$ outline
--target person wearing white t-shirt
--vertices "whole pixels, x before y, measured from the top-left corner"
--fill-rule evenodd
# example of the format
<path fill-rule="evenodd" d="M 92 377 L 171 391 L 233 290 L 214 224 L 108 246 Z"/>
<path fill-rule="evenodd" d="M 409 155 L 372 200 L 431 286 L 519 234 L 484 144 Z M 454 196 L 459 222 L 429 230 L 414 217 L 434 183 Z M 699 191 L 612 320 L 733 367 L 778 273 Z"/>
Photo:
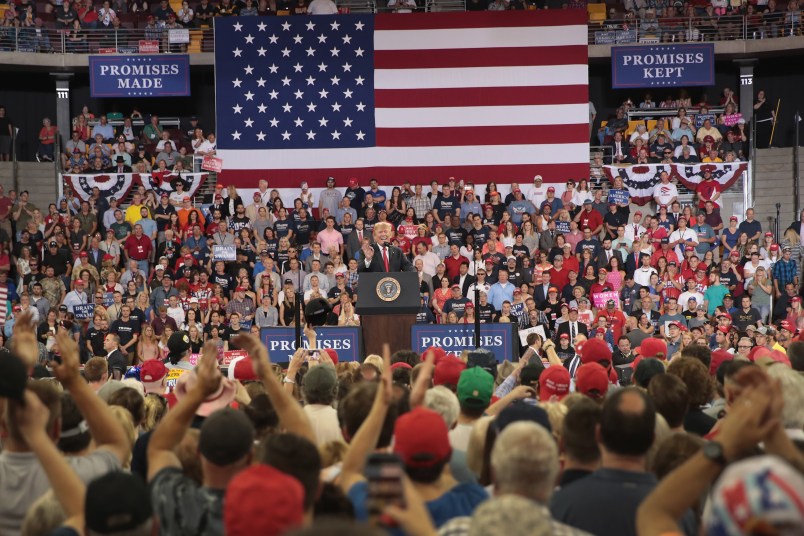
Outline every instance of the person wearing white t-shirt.
<path fill-rule="evenodd" d="M 660 176 L 661 181 L 654 186 L 653 194 L 653 198 L 657 206 L 665 205 L 669 207 L 672 203 L 678 199 L 678 191 L 676 185 L 670 181 L 669 172 L 663 171 Z"/>
<path fill-rule="evenodd" d="M 678 218 L 678 228 L 670 234 L 669 239 L 670 247 L 674 249 L 679 259 L 682 259 L 684 255 L 684 249 L 688 246 L 696 247 L 699 245 L 697 232 L 687 227 L 687 220 L 683 216 Z"/>
<path fill-rule="evenodd" d="M 338 9 L 336 4 L 331 0 L 314 0 L 308 5 L 307 13 L 311 15 L 332 15 L 338 13 Z"/>
<path fill-rule="evenodd" d="M 167 308 L 167 316 L 174 319 L 178 327 L 184 324 L 186 318 L 184 309 L 178 301 L 178 296 L 173 295 L 168 298 L 169 304 Z"/>
<path fill-rule="evenodd" d="M 214 156 L 216 153 L 216 143 L 215 134 L 210 133 L 204 141 L 195 149 L 194 153 L 199 156 Z"/>
<path fill-rule="evenodd" d="M 542 203 L 546 200 L 547 194 L 547 187 L 543 185 L 543 180 L 540 174 L 534 177 L 534 182 L 529 195 L 528 199 L 535 207 L 540 208 Z"/>

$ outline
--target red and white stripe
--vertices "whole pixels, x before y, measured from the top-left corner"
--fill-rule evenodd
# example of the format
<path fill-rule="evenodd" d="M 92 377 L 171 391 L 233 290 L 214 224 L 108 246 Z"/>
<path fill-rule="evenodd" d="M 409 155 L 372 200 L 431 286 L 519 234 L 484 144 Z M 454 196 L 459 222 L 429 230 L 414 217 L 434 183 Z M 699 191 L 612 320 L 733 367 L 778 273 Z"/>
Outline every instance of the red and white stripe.
<path fill-rule="evenodd" d="M 477 182 L 530 182 L 537 173 L 548 183 L 589 176 L 588 61 L 586 14 L 584 10 L 558 10 L 554 11 L 439 13 L 402 15 L 382 14 L 375 16 L 374 54 L 376 147 L 340 149 L 218 150 L 223 162 L 222 180 L 239 186 L 252 187 L 256 178 L 267 178 L 273 187 L 295 187 L 303 180 L 314 186 L 323 186 L 328 175 L 342 180 L 353 176 L 365 181 L 373 177 L 386 184 L 403 180 L 424 183 L 453 176 Z"/>

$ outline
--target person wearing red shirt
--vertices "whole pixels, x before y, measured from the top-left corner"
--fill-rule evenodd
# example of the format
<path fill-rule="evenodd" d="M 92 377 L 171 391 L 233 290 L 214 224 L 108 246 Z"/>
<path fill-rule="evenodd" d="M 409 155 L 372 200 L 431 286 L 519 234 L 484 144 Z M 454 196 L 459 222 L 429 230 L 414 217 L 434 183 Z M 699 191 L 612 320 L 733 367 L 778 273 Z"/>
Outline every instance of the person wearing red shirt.
<path fill-rule="evenodd" d="M 572 270 L 576 272 L 576 275 L 579 271 L 580 266 L 576 256 L 572 254 L 573 247 L 567 242 L 563 247 L 563 255 L 564 267 L 567 271 Z"/>
<path fill-rule="evenodd" d="M 206 310 L 208 306 L 209 302 L 213 295 L 214 288 L 208 281 L 209 277 L 206 271 L 199 271 L 199 281 L 190 287 L 190 292 L 191 296 L 198 298 L 201 309 Z"/>
<path fill-rule="evenodd" d="M 147 274 L 150 272 L 149 263 L 153 253 L 153 245 L 151 239 L 143 234 L 143 227 L 138 224 L 134 226 L 134 232 L 127 238 L 123 244 L 123 251 L 127 261 L 134 260 L 138 263 L 138 267 L 143 273 Z"/>
<path fill-rule="evenodd" d="M 709 279 L 707 276 L 706 267 L 703 265 L 699 265 L 695 272 L 695 276 L 693 279 L 695 282 L 695 287 L 697 291 L 703 294 L 709 286 Z"/>
<path fill-rule="evenodd" d="M 622 311 L 617 309 L 615 300 L 608 300 L 605 308 L 601 308 L 596 317 L 595 321 L 597 324 L 600 318 L 606 318 L 608 324 L 611 328 L 614 340 L 618 341 L 622 334 L 626 322 L 626 318 Z"/>
<path fill-rule="evenodd" d="M 667 271 L 662 275 L 660 279 L 664 284 L 662 291 L 662 299 L 665 300 L 672 297 L 678 299 L 684 288 L 684 278 L 678 271 L 676 261 L 669 261 L 667 267 Z"/>
<path fill-rule="evenodd" d="M 608 270 L 602 267 L 598 271 L 598 280 L 590 286 L 590 294 L 593 298 L 594 303 L 594 296 L 597 294 L 613 290 L 612 286 L 607 282 Z"/>
<path fill-rule="evenodd" d="M 669 234 L 668 230 L 663 227 L 658 225 L 659 221 L 655 218 L 651 218 L 650 228 L 646 232 L 649 238 L 652 243 L 654 250 L 658 250 L 660 247 L 662 239 L 669 238 Z"/>
<path fill-rule="evenodd" d="M 711 171 L 707 169 L 704 172 L 704 180 L 698 184 L 695 190 L 695 196 L 698 201 L 698 209 L 705 209 L 706 205 L 706 201 L 711 201 L 715 209 L 719 208 L 717 201 L 720 197 L 723 189 L 721 185 L 712 177 Z"/>
<path fill-rule="evenodd" d="M 551 280 L 551 284 L 561 290 L 565 287 L 568 282 L 568 268 L 564 264 L 564 257 L 560 255 L 556 255 L 553 261 L 554 262 L 553 267 L 550 271 Z"/>
<path fill-rule="evenodd" d="M 578 224 L 581 229 L 588 227 L 592 230 L 592 236 L 598 236 L 603 226 L 603 219 L 600 213 L 593 209 L 591 198 L 584 201 L 583 210 L 576 215 L 574 219 Z"/>
<path fill-rule="evenodd" d="M 657 267 L 658 262 L 659 258 L 664 257 L 668 263 L 672 262 L 676 264 L 676 267 L 679 263 L 679 260 L 677 254 L 669 247 L 669 238 L 662 238 L 660 242 L 661 244 L 660 249 L 656 250 L 653 254 L 651 258 L 651 266 Z"/>
<path fill-rule="evenodd" d="M 445 267 L 447 277 L 451 280 L 453 280 L 459 276 L 460 272 L 460 267 L 462 263 L 470 264 L 470 260 L 460 254 L 459 246 L 456 244 L 451 244 L 450 249 L 451 254 L 443 260 Z"/>

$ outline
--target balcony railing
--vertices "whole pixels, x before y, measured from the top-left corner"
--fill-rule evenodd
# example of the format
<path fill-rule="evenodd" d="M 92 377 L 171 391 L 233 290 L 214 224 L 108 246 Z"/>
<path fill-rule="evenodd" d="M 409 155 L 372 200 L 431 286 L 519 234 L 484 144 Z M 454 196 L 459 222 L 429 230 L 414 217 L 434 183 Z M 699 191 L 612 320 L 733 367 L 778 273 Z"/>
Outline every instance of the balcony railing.
<path fill-rule="evenodd" d="M 755 40 L 802 35 L 801 12 L 789 12 L 792 16 L 785 17 L 786 12 L 777 17 L 763 17 L 759 15 L 726 15 L 711 18 L 695 16 L 645 19 L 617 18 L 596 23 L 590 22 L 588 29 L 588 44 L 593 45 L 608 45 L 636 43 L 652 44 L 657 43 L 671 43 Z"/>
<path fill-rule="evenodd" d="M 141 23 L 137 28 L 122 27 L 118 29 L 82 29 L 77 31 L 39 26 L 21 27 L 12 25 L 0 26 L 0 51 L 67 54 L 138 53 L 189 53 L 214 52 L 214 31 L 210 28 L 197 28 L 169 30 L 165 28 L 148 28 Z M 712 18 L 694 16 L 651 19 L 618 18 L 588 23 L 588 44 L 593 45 L 606 45 L 636 43 L 668 43 L 755 40 L 802 35 L 801 12 L 785 12 L 772 17 L 756 15 L 734 16 L 728 15 Z M 387 12 L 394 10 L 384 7 L 373 0 L 349 0 L 351 7 L 345 7 L 343 11 Z M 421 0 L 417 11 L 434 11 L 444 9 L 445 1 Z M 449 9 L 459 8 L 457 4 Z"/>
<path fill-rule="evenodd" d="M 214 33 L 211 28 L 181 29 L 177 33 L 165 28 L 82 29 L 77 31 L 39 27 L 0 27 L 0 51 L 67 54 L 131 54 L 143 52 L 152 53 L 197 53 L 214 51 Z"/>

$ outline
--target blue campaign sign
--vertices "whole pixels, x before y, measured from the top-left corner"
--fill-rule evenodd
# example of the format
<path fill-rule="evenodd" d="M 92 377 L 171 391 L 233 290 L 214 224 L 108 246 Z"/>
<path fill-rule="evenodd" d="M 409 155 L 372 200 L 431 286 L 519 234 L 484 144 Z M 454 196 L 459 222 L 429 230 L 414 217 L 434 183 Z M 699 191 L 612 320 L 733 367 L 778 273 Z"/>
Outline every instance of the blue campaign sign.
<path fill-rule="evenodd" d="M 361 346 L 362 335 L 360 327 L 328 327 L 324 326 L 315 328 L 318 348 L 333 348 L 338 354 L 339 362 L 348 361 L 361 361 L 363 356 Z M 295 351 L 295 328 L 290 327 L 261 328 L 260 335 L 261 339 L 268 350 L 271 361 L 275 363 L 289 362 Z M 305 348 L 307 345 L 307 340 L 303 338 Z"/>
<path fill-rule="evenodd" d="M 432 346 L 441 347 L 449 354 L 459 355 L 463 350 L 474 350 L 474 325 L 459 324 L 455 325 L 440 325 L 418 324 L 411 327 L 412 349 L 419 353 Z M 518 356 L 518 349 L 514 335 L 515 323 L 501 323 L 499 324 L 481 324 L 481 333 L 480 342 L 481 348 L 490 350 L 495 356 L 498 362 L 505 360 L 512 360 Z"/>
<path fill-rule="evenodd" d="M 78 304 L 73 306 L 73 312 L 76 320 L 82 320 L 91 319 L 94 314 L 95 304 Z"/>
<path fill-rule="evenodd" d="M 568 234 L 570 231 L 570 223 L 569 221 L 557 220 L 556 222 L 555 220 L 556 226 L 556 231 L 563 234 Z"/>
<path fill-rule="evenodd" d="M 189 55 L 102 55 L 89 57 L 91 97 L 145 97 L 190 96 L 190 68 Z"/>
<path fill-rule="evenodd" d="M 612 46 L 612 88 L 636 88 L 682 86 L 714 86 L 714 43 L 702 43 L 700 44 L 646 45 L 636 46 Z"/>
<path fill-rule="evenodd" d="M 624 204 L 628 204 L 630 199 L 630 194 L 628 190 L 624 189 L 610 189 L 608 195 L 608 203 Z"/>

